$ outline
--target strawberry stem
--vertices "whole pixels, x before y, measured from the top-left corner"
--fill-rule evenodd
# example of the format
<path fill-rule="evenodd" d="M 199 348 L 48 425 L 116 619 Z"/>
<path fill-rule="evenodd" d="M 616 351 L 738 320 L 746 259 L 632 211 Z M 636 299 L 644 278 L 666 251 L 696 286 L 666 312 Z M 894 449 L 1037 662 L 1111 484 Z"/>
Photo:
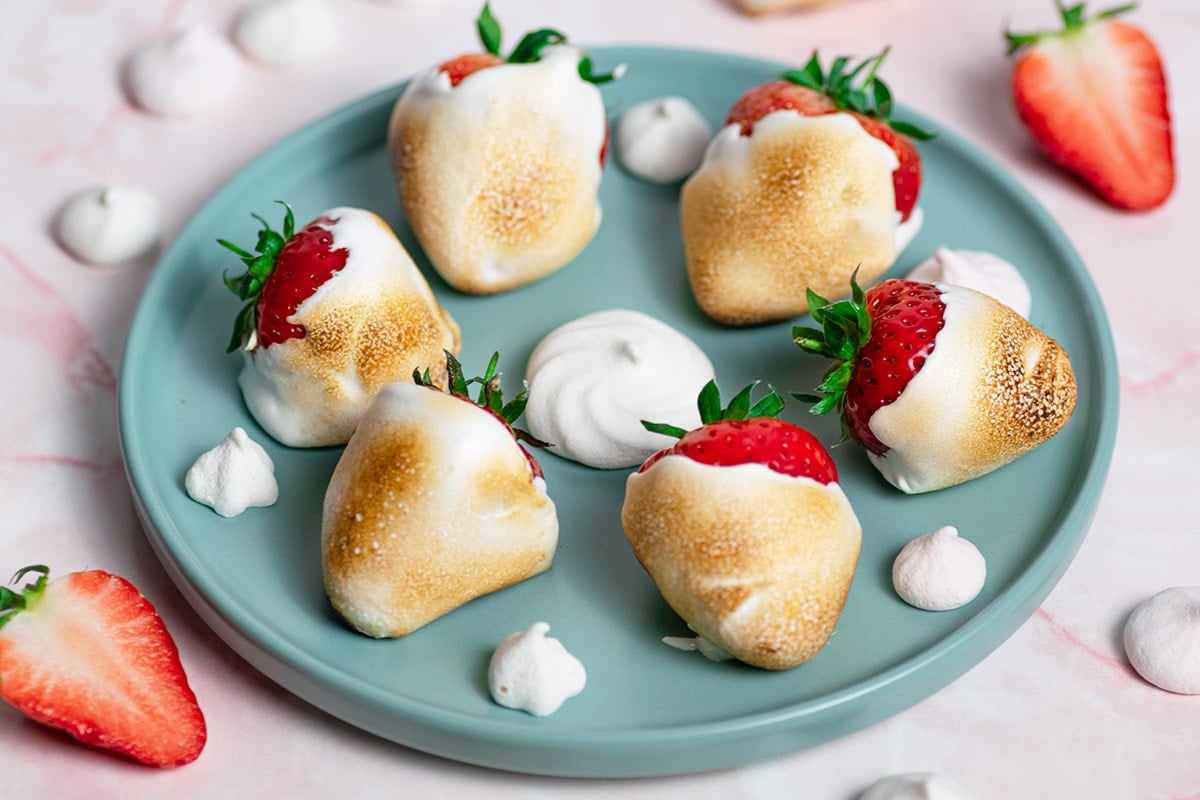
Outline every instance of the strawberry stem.
<path fill-rule="evenodd" d="M 768 385 L 769 393 L 751 405 L 750 400 L 754 390 L 760 385 L 761 381 L 755 381 L 743 388 L 732 398 L 727 406 L 722 407 L 719 387 L 713 378 L 699 392 L 697 403 L 702 425 L 727 420 L 742 420 L 761 417 L 778 417 L 785 405 L 785 401 L 774 388 Z M 678 438 L 685 436 L 689 431 L 673 425 L 642 420 L 643 427 L 648 431 Z"/>
<path fill-rule="evenodd" d="M 1137 6 L 1136 1 L 1101 11 L 1091 17 L 1085 15 L 1085 2 L 1066 7 L 1061 0 L 1054 0 L 1063 23 L 1063 29 L 1055 31 L 1041 31 L 1017 34 L 1006 30 L 1004 34 L 1007 45 L 1006 55 L 1011 56 L 1024 47 L 1035 44 L 1045 39 L 1060 38 L 1078 33 L 1096 20 L 1109 19 L 1133 11 Z"/>
<path fill-rule="evenodd" d="M 257 253 L 251 253 L 225 239 L 218 239 L 217 243 L 237 255 L 246 267 L 246 273 L 236 277 L 230 277 L 227 272 L 223 272 L 223 281 L 226 287 L 246 303 L 236 316 L 232 335 L 227 348 L 227 354 L 243 348 L 250 339 L 254 331 L 256 322 L 256 305 L 264 285 L 273 273 L 280 253 L 289 240 L 293 237 L 295 226 L 294 213 L 285 201 L 275 200 L 286 209 L 281 233 L 274 231 L 263 217 L 255 213 L 250 215 L 262 224 L 255 247 Z"/>
<path fill-rule="evenodd" d="M 477 31 L 481 42 L 486 52 L 504 59 L 507 63 L 524 64 L 540 61 L 543 51 L 549 47 L 568 44 L 568 37 L 560 31 L 550 28 L 544 28 L 526 33 L 507 57 L 502 54 L 502 28 L 490 9 L 490 2 L 485 2 L 476 23 Z M 578 71 L 581 79 L 592 84 L 603 84 L 617 79 L 624 70 L 620 67 L 609 73 L 596 73 L 591 58 L 585 55 L 579 62 Z"/>
<path fill-rule="evenodd" d="M 822 394 L 816 395 L 793 393 L 795 399 L 812 405 L 811 413 L 821 415 L 837 410 L 841 412 L 857 355 L 868 343 L 871 333 L 871 318 L 866 307 L 864 292 L 857 282 L 857 268 L 851 276 L 851 298 L 832 303 L 809 289 L 807 292 L 810 314 L 819 328 L 795 326 L 792 332 L 794 342 L 804 351 L 832 359 L 833 363 L 825 372 L 817 390 Z M 843 420 L 842 442 L 847 437 L 848 431 Z"/>
<path fill-rule="evenodd" d="M 447 369 L 448 387 L 444 390 L 433 381 L 430 369 L 414 369 L 413 382 L 418 385 L 447 393 L 460 398 L 491 412 L 508 426 L 517 440 L 537 448 L 544 448 L 552 445 L 535 437 L 527 431 L 515 427 L 514 423 L 525 412 L 530 388 L 527 381 L 522 381 L 523 389 L 515 398 L 505 404 L 501 384 L 501 374 L 498 368 L 500 352 L 494 352 L 483 375 L 467 379 L 460 363 L 452 353 L 444 351 Z M 479 384 L 480 388 L 476 398 L 470 396 L 471 384 Z"/>
<path fill-rule="evenodd" d="M 7 587 L 0 587 L 0 629 L 18 613 L 30 607 L 42 594 L 46 584 L 49 568 L 44 565 L 31 565 L 20 570 L 10 579 L 10 583 L 14 584 L 20 581 L 29 573 L 37 573 L 38 577 L 34 582 L 28 583 L 19 591 L 15 591 Z"/>
<path fill-rule="evenodd" d="M 935 134 L 910 123 L 890 119 L 893 106 L 891 89 L 877 74 L 890 50 L 889 45 L 879 53 L 860 62 L 847 72 L 851 59 L 839 56 L 831 64 L 828 73 L 822 68 L 818 52 L 815 51 L 802 69 L 785 71 L 780 77 L 798 85 L 822 93 L 833 101 L 837 108 L 877 119 L 908 137 L 922 141 L 934 138 Z"/>

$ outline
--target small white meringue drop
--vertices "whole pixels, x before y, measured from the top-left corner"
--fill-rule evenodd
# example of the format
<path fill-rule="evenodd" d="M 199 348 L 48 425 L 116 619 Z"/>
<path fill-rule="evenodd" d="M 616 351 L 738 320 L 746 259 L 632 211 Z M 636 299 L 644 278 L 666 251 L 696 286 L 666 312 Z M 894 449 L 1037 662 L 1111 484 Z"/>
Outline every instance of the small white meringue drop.
<path fill-rule="evenodd" d="M 244 8 L 238 17 L 233 32 L 234 40 L 241 50 L 256 61 L 273 66 L 288 67 L 316 60 L 331 52 L 338 39 L 338 18 L 329 0 L 257 0 Z"/>
<path fill-rule="evenodd" d="M 82 190 L 68 199 L 57 217 L 56 230 L 59 241 L 70 253 L 82 260 L 97 265 L 119 264 L 145 254 L 155 246 L 161 236 L 161 215 L 159 202 L 153 195 L 137 189 L 118 186 L 101 186 Z"/>
<path fill-rule="evenodd" d="M 713 134 L 713 129 L 692 103 L 682 97 L 669 96 L 634 104 L 622 115 L 617 128 L 617 154 L 623 166 L 634 175 L 654 183 L 669 184 L 683 179 L 698 168 Z"/>
<path fill-rule="evenodd" d="M 1124 630 L 1124 647 L 1133 667 L 1145 680 L 1167 691 L 1191 695 L 1200 694 L 1200 586 L 1169 588 L 1140 603 L 1129 617 Z"/>
<path fill-rule="evenodd" d="M 906 277 L 910 280 L 932 283 L 942 283 L 967 287 L 988 295 L 1010 307 L 1024 318 L 1028 319 L 1032 303 L 1031 290 L 1017 268 L 1009 262 L 993 254 L 981 251 L 957 250 L 939 246 L 930 258 L 913 269 Z"/>
<path fill-rule="evenodd" d="M 273 461 L 263 447 L 251 439 L 242 427 L 235 427 L 220 444 L 200 455 L 188 471 L 185 478 L 185 488 L 192 499 L 211 507 L 223 517 L 237 516 L 248 508 L 270 506 L 278 500 L 278 485 L 275 478 Z"/>
<path fill-rule="evenodd" d="M 980 593 L 986 578 L 986 564 L 983 556 L 973 544 L 959 536 L 957 529 L 952 526 L 945 526 L 932 533 L 917 537 L 906 544 L 895 559 L 892 572 L 894 588 L 899 596 L 907 603 L 923 610 L 938 611 L 952 610 L 967 604 Z"/>
<path fill-rule="evenodd" d="M 966 791 L 950 778 L 931 772 L 913 772 L 885 777 L 871 786 L 860 796 L 860 800 L 970 800 Z"/>
<path fill-rule="evenodd" d="M 127 85 L 134 101 L 145 110 L 169 117 L 192 117 L 215 110 L 230 97 L 237 86 L 244 67 L 241 57 L 231 43 L 204 25 L 191 25 L 144 42 L 131 56 L 127 65 Z"/>
<path fill-rule="evenodd" d="M 511 634 L 500 643 L 490 661 L 488 671 L 489 690 L 493 700 L 501 706 L 524 711 L 535 716 L 546 716 L 557 711 L 565 700 L 582 692 L 586 683 L 586 672 L 581 662 L 566 650 L 559 640 L 547 636 L 549 625 L 544 622 L 536 622 L 528 630 Z"/>

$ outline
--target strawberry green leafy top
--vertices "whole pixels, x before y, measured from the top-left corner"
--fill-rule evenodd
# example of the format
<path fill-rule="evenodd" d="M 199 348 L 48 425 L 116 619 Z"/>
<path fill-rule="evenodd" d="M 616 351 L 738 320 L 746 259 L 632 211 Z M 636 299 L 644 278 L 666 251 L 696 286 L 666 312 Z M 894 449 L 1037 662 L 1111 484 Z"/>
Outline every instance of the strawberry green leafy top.
<path fill-rule="evenodd" d="M 49 568 L 43 565 L 32 565 L 19 570 L 11 579 L 10 583 L 17 583 L 30 573 L 38 573 L 36 581 L 26 584 L 21 591 L 15 591 L 7 587 L 0 586 L 0 629 L 19 612 L 26 609 L 40 597 L 45 589 Z"/>
<path fill-rule="evenodd" d="M 506 403 L 500 386 L 501 374 L 498 370 L 499 352 L 494 352 L 483 375 L 466 379 L 460 363 L 452 353 L 444 351 L 447 365 L 448 385 L 444 390 L 433 381 L 429 367 L 423 371 L 414 368 L 413 379 L 415 384 L 444 392 L 463 399 L 492 413 L 508 426 L 517 440 L 537 448 L 550 447 L 549 443 L 539 440 L 528 432 L 514 426 L 515 421 L 523 414 L 528 401 L 529 387 L 527 382 L 523 382 L 523 389 L 516 397 Z M 469 389 L 473 383 L 480 386 L 477 398 L 471 398 Z"/>
<path fill-rule="evenodd" d="M 841 110 L 854 112 L 880 120 L 897 132 L 921 141 L 932 139 L 936 135 L 910 123 L 891 119 L 893 104 L 890 89 L 877 73 L 890 49 L 886 47 L 882 52 L 866 59 L 851 68 L 848 57 L 838 57 L 831 64 L 827 73 L 822 66 L 816 50 L 802 69 L 785 71 L 780 77 L 795 84 L 824 94 Z"/>
<path fill-rule="evenodd" d="M 1085 2 L 1070 6 L 1064 6 L 1061 0 L 1056 0 L 1056 4 L 1064 24 L 1064 29 L 1060 31 L 1049 31 L 1021 34 L 1005 31 L 1005 38 L 1008 45 L 1006 53 L 1011 56 L 1023 47 L 1034 44 L 1044 39 L 1068 36 L 1080 32 L 1092 21 L 1112 18 L 1130 12 L 1137 7 L 1137 3 L 1129 3 L 1102 11 L 1089 18 L 1085 14 Z"/>
<path fill-rule="evenodd" d="M 226 287 L 241 299 L 247 301 L 235 319 L 234 329 L 226 351 L 230 353 L 243 347 L 253 334 L 255 325 L 255 308 L 263 287 L 274 271 L 280 252 L 295 233 L 295 223 L 293 211 L 287 203 L 277 200 L 285 209 L 282 233 L 274 231 L 263 217 L 257 214 L 250 215 L 262 224 L 255 247 L 257 253 L 251 253 L 224 239 L 216 240 L 219 244 L 236 254 L 246 266 L 246 273 L 232 278 L 225 272 L 223 279 Z"/>
<path fill-rule="evenodd" d="M 770 392 L 752 405 L 750 401 L 753 391 L 762 381 L 755 381 L 745 387 L 734 396 L 726 407 L 722 407 L 719 388 L 715 380 L 710 380 L 700 391 L 697 403 L 702 425 L 723 421 L 737 421 L 761 417 L 777 417 L 781 412 L 785 404 L 784 399 L 769 385 Z M 690 431 L 668 424 L 651 422 L 643 420 L 642 424 L 648 431 L 678 438 L 684 437 Z"/>
<path fill-rule="evenodd" d="M 485 2 L 477 21 L 477 29 L 482 44 L 487 52 L 499 57 L 512 64 L 534 63 L 540 60 L 543 50 L 551 46 L 566 44 L 568 40 L 566 35 L 554 29 L 544 28 L 526 33 L 507 58 L 501 52 L 502 36 L 501 26 L 490 10 L 490 2 Z M 619 77 L 619 69 L 609 73 L 595 73 L 593 62 L 589 56 L 584 55 L 580 60 L 578 69 L 581 80 L 598 85 L 612 81 Z"/>

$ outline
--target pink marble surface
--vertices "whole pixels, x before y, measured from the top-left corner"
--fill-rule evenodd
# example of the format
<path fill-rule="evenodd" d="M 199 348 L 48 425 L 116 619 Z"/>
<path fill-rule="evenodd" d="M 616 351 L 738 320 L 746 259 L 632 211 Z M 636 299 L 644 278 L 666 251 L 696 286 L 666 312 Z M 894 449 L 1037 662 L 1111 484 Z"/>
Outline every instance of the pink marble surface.
<path fill-rule="evenodd" d="M 226 30 L 242 4 L 239 0 L 0 0 L 0 170 L 5 190 L 0 197 L 0 373 L 11 381 L 0 422 L 0 574 L 40 561 L 60 572 L 97 566 L 130 577 L 156 605 L 173 633 L 209 722 L 209 743 L 198 762 L 174 771 L 153 771 L 72 743 L 0 706 L 0 769 L 6 796 L 303 797 L 338 791 L 350 796 L 624 797 L 852 798 L 885 774 L 928 769 L 952 775 L 977 798 L 1049 797 L 1200 798 L 1200 698 L 1171 695 L 1144 683 L 1127 664 L 1119 634 L 1134 604 L 1165 587 L 1200 583 L 1200 544 L 1191 461 L 1200 450 L 1195 408 L 1200 396 L 1200 315 L 1194 302 L 1169 303 L 1181 288 L 1195 291 L 1196 220 L 1200 218 L 1200 104 L 1184 80 L 1200 71 L 1200 9 L 1193 0 L 1154 0 L 1135 15 L 1164 51 L 1172 86 L 1179 184 L 1167 207 L 1142 216 L 1111 211 L 1037 156 L 1010 110 L 1001 33 L 1007 22 L 1023 28 L 1049 24 L 1054 14 L 1050 0 L 853 0 L 816 12 L 753 20 L 722 0 L 609 0 L 591 3 L 496 0 L 497 12 L 512 32 L 551 23 L 585 42 L 685 45 L 797 62 L 818 45 L 824 53 L 866 53 L 892 42 L 887 77 L 904 103 L 958 131 L 1016 175 L 1047 206 L 1081 252 L 1108 308 L 1121 368 L 1121 418 L 1115 459 L 1094 526 L 1066 576 L 1037 613 L 1003 646 L 960 680 L 906 712 L 859 733 L 775 761 L 713 774 L 635 781 L 565 781 L 506 774 L 441 761 L 376 739 L 307 706 L 250 669 L 199 620 L 170 582 L 139 529 L 123 472 L 116 423 L 117 376 L 129 320 L 154 258 L 110 270 L 90 268 L 65 255 L 52 238 L 51 221 L 66 196 L 91 184 L 118 183 L 144 188 L 162 200 L 167 242 L 220 183 L 275 139 L 323 113 L 472 45 L 477 0 L 395 3 L 337 0 L 341 25 L 335 54 L 318 64 L 285 70 L 251 66 L 239 96 L 217 113 L 192 122 L 164 121 L 134 110 L 121 92 L 117 68 L 144 38 L 192 21 Z"/>

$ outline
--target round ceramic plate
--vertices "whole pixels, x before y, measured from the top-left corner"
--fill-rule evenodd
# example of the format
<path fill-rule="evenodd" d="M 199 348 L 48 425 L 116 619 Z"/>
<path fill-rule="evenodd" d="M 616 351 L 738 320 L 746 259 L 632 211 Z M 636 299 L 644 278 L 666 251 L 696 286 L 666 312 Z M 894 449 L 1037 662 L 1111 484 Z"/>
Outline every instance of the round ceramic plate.
<path fill-rule="evenodd" d="M 337 205 L 374 209 L 392 224 L 463 331 L 462 360 L 469 372 L 481 371 L 493 349 L 501 350 L 507 388 L 517 387 L 529 354 L 542 336 L 560 324 L 592 311 L 620 307 L 641 310 L 686 332 L 708 353 L 727 392 L 761 377 L 783 392 L 813 390 L 825 365 L 792 345 L 789 322 L 749 329 L 721 328 L 698 312 L 687 285 L 677 215 L 677 188 L 641 183 L 610 161 L 600 190 L 605 217 L 598 235 L 576 260 L 543 281 L 499 296 L 473 297 L 453 292 L 429 267 L 403 219 L 385 153 L 385 124 L 401 86 L 361 100 L 291 135 L 253 161 L 206 202 L 164 255 L 146 289 L 132 324 L 120 379 L 120 423 L 128 473 L 151 543 L 181 590 L 215 631 L 254 666 L 295 694 L 337 717 L 401 744 L 457 760 L 518 771 L 569 776 L 657 775 L 722 768 L 795 751 L 877 722 L 930 695 L 975 665 L 1027 619 L 1064 571 L 1087 531 L 1111 456 L 1117 416 L 1117 370 L 1105 314 L 1081 261 L 1047 214 L 998 167 L 942 126 L 904 112 L 900 116 L 942 132 L 923 146 L 925 227 L 889 274 L 900 276 L 940 245 L 992 251 L 1018 265 L 1033 290 L 1033 322 L 1066 346 L 1081 385 L 1075 417 L 1055 439 L 1010 465 L 966 485 L 911 498 L 887 486 L 853 444 L 834 449 L 844 488 L 864 526 L 859 568 L 835 635 L 811 663 L 777 674 L 669 648 L 661 637 L 688 633 L 631 554 L 618 519 L 628 470 L 598 471 L 546 454 L 541 459 L 560 518 L 560 545 L 553 568 L 543 575 L 470 603 L 401 640 L 373 640 L 351 631 L 330 609 L 322 589 L 319 537 L 322 496 L 340 449 L 294 450 L 274 443 L 246 412 L 235 380 L 241 359 L 223 352 L 239 303 L 222 284 L 221 271 L 240 267 L 213 239 L 254 242 L 254 211 L 276 221 L 284 198 L 304 222 Z M 602 89 L 613 119 L 634 102 L 672 94 L 687 96 L 716 127 L 740 92 L 781 72 L 781 65 L 699 51 L 597 47 L 592 53 L 599 69 L 627 62 L 627 75 Z M 540 620 L 587 666 L 588 688 L 550 717 L 538 718 L 493 704 L 486 686 L 487 660 L 501 638 Z M 930 614 L 905 605 L 890 587 L 890 562 L 907 539 L 952 523 L 987 556 L 988 579 L 981 596 L 961 610 Z M 281 490 L 278 504 L 227 520 L 188 498 L 182 483 L 188 466 L 236 426 L 243 426 L 273 457 Z M 793 404 L 784 414 L 832 443 L 836 424 Z"/>

